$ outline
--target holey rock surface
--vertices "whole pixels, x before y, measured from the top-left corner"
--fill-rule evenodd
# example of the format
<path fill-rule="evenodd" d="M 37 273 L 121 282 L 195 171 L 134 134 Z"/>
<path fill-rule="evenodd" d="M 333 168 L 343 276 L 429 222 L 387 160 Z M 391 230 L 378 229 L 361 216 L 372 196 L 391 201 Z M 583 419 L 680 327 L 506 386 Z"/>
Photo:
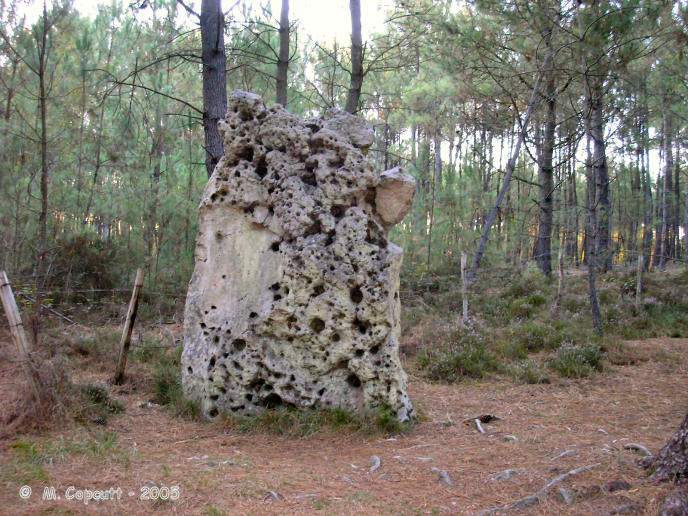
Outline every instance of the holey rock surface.
<path fill-rule="evenodd" d="M 364 155 L 373 141 L 373 133 L 364 120 L 339 111 L 326 118 L 303 121 L 279 106 L 267 109 L 259 96 L 236 90 L 230 100 L 226 121 L 219 122 L 226 152 L 207 184 L 200 206 L 195 268 L 188 290 L 184 319 L 183 385 L 186 396 L 199 402 L 203 413 L 212 418 L 222 412 L 248 415 L 281 405 L 345 409 L 361 412 L 374 407 L 389 407 L 401 421 L 414 417 L 407 393 L 407 377 L 399 362 L 398 349 L 400 305 L 398 292 L 402 250 L 387 240 L 387 229 L 401 220 L 409 208 L 416 188 L 413 178 L 400 168 L 378 174 Z"/>

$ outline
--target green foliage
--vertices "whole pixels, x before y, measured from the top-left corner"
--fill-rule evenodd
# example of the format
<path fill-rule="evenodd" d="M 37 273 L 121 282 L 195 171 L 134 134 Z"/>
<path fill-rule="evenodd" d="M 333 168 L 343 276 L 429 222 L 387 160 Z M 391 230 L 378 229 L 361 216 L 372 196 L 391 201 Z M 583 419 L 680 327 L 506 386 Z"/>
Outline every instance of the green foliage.
<path fill-rule="evenodd" d="M 184 397 L 181 379 L 181 355 L 182 349 L 180 345 L 174 350 L 172 355 L 164 354 L 160 354 L 157 358 L 157 363 L 154 364 L 153 379 L 153 386 L 155 397 L 155 403 L 168 406 L 176 416 L 186 419 L 201 420 L 199 407 L 196 403 Z"/>
<path fill-rule="evenodd" d="M 96 416 L 96 422 L 104 425 L 110 415 L 120 413 L 124 411 L 124 406 L 119 402 L 111 398 L 106 388 L 100 385 L 88 384 L 81 388 L 81 392 L 85 403 L 83 407 L 87 413 L 91 413 L 95 412 Z"/>
<path fill-rule="evenodd" d="M 555 356 L 550 362 L 550 367 L 555 370 L 564 377 L 571 378 L 580 378 L 588 376 L 594 372 L 603 370 L 603 361 L 605 354 L 601 349 L 599 344 L 592 343 L 584 345 L 569 345 L 561 347 L 557 352 Z"/>
<path fill-rule="evenodd" d="M 449 382 L 459 381 L 463 378 L 482 378 L 486 373 L 497 370 L 497 362 L 493 353 L 487 347 L 485 337 L 478 332 L 458 330 L 450 338 L 448 342 L 426 347 L 418 355 L 418 365 L 426 377 L 432 380 L 439 380 Z"/>
<path fill-rule="evenodd" d="M 552 380 L 548 370 L 544 364 L 537 360 L 529 359 L 521 362 L 516 365 L 509 368 L 510 375 L 520 382 L 530 384 L 549 384 Z"/>
<path fill-rule="evenodd" d="M 329 429 L 339 432 L 359 432 L 366 435 L 387 434 L 395 434 L 409 430 L 412 423 L 401 423 L 391 410 L 387 407 L 381 407 L 361 415 L 356 414 L 340 408 L 330 410 L 316 409 L 302 409 L 291 407 L 283 407 L 275 410 L 267 410 L 255 416 L 240 416 L 233 414 L 225 416 L 228 425 L 245 433 L 265 432 L 292 437 L 303 437 L 313 435 Z"/>

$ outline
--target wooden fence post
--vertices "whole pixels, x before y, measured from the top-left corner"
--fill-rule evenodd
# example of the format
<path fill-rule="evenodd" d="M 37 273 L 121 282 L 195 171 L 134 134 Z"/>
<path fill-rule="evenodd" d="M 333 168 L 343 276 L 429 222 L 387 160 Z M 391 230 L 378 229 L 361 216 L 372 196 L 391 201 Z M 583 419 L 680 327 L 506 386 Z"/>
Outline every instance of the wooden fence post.
<path fill-rule="evenodd" d="M 638 260 L 637 278 L 636 293 L 635 304 L 636 312 L 640 310 L 642 303 L 642 284 L 644 264 L 644 257 L 641 251 L 639 255 Z"/>
<path fill-rule="evenodd" d="M 461 255 L 461 269 L 462 291 L 462 321 L 465 323 L 468 317 L 468 294 L 466 269 L 467 261 L 467 255 L 465 251 Z"/>
<path fill-rule="evenodd" d="M 25 372 L 31 389 L 37 400 L 41 400 L 41 381 L 36 369 L 31 359 L 31 347 L 29 342 L 26 337 L 18 308 L 7 276 L 5 271 L 0 271 L 0 296 L 9 324 L 11 335 L 17 349 L 22 366 Z"/>
<path fill-rule="evenodd" d="M 118 360 L 115 373 L 113 379 L 113 383 L 120 385 L 124 379 L 124 375 L 133 327 L 136 318 L 138 306 L 139 296 L 143 286 L 144 277 L 144 273 L 143 269 L 137 269 L 135 283 L 125 320 L 122 336 L 120 342 L 120 347 Z"/>

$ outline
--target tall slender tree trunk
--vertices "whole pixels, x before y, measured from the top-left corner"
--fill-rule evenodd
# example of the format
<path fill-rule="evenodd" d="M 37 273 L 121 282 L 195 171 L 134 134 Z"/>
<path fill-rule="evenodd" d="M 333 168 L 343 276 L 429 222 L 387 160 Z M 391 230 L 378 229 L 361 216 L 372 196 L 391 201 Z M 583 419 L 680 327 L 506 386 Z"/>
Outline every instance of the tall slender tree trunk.
<path fill-rule="evenodd" d="M 203 123 L 205 135 L 206 165 L 206 171 L 209 178 L 212 174 L 215 167 L 224 153 L 222 141 L 217 127 L 219 120 L 226 116 L 227 104 L 226 79 L 226 58 L 224 40 L 224 32 L 225 22 L 220 0 L 202 0 L 200 19 L 202 46 L 203 114 Z"/>
<path fill-rule="evenodd" d="M 427 260 L 428 270 L 430 270 L 431 264 L 432 239 L 435 214 L 436 193 L 437 187 L 438 177 L 441 177 L 441 167 L 440 142 L 438 132 L 435 132 L 434 139 L 434 153 L 435 155 L 433 172 L 431 186 L 431 200 L 429 212 L 429 223 L 427 249 Z"/>
<path fill-rule="evenodd" d="M 604 138 L 604 128 L 602 96 L 602 85 L 598 84 L 594 90 L 594 94 L 591 100 L 591 120 L 590 129 L 593 142 L 593 165 L 597 203 L 598 221 L 596 239 L 596 252 L 599 262 L 599 268 L 602 273 L 606 272 L 611 268 L 612 258 L 612 251 L 610 247 L 611 225 L 611 207 L 607 161 L 606 156 L 606 146 Z"/>
<path fill-rule="evenodd" d="M 289 61 L 289 47 L 290 39 L 289 16 L 289 0 L 282 0 L 281 14 L 280 18 L 279 35 L 280 43 L 279 56 L 277 64 L 276 89 L 276 102 L 285 107 L 287 106 L 287 77 Z"/>
<path fill-rule="evenodd" d="M 494 206 L 485 224 L 484 230 L 477 250 L 472 262 L 467 278 L 469 285 L 474 280 L 481 260 L 484 254 L 491 229 L 509 187 L 510 181 L 514 171 L 521 147 L 524 141 L 542 80 L 544 71 L 540 71 L 532 91 L 528 106 L 520 130 L 519 135 L 508 163 L 506 172 L 501 189 L 500 189 Z M 551 32 L 547 35 L 548 51 L 544 61 L 542 70 L 548 70 L 553 54 L 552 49 L 558 22 L 558 17 L 553 24 Z"/>
<path fill-rule="evenodd" d="M 553 180 L 553 155 L 556 123 L 555 82 L 552 72 L 550 70 L 545 90 L 546 103 L 547 109 L 544 134 L 542 140 L 538 166 L 539 185 L 539 228 L 536 249 L 536 261 L 540 269 L 546 276 L 550 277 L 552 273 L 551 262 L 551 247 L 553 216 L 553 195 L 554 191 Z"/>
<path fill-rule="evenodd" d="M 674 171 L 675 171 L 674 182 L 674 193 L 672 202 L 673 206 L 672 214 L 673 212 L 672 234 L 673 238 L 672 247 L 675 250 L 673 255 L 677 260 L 682 258 L 683 256 L 680 249 L 680 213 L 681 209 L 680 190 L 680 135 L 677 130 L 674 140 L 675 144 Z"/>
<path fill-rule="evenodd" d="M 664 159 L 664 168 L 662 180 L 661 209 L 661 230 L 658 236 L 660 240 L 658 265 L 662 271 L 665 270 L 667 254 L 670 245 L 669 210 L 670 209 L 669 198 L 671 187 L 671 180 L 673 172 L 673 156 L 671 123 L 665 109 L 663 115 L 663 137 Z"/>
<path fill-rule="evenodd" d="M 688 268 L 688 190 L 684 194 L 685 200 L 684 223 L 684 262 Z"/>
<path fill-rule="evenodd" d="M 653 230 L 652 226 L 653 218 L 653 205 L 651 180 L 649 172 L 649 161 L 648 157 L 649 147 L 649 132 L 648 127 L 649 119 L 646 94 L 643 90 L 643 102 L 641 136 L 642 147 L 641 166 L 641 175 L 643 179 L 643 185 L 644 201 L 643 210 L 644 218 L 642 244 L 642 250 L 644 258 L 644 266 L 647 271 L 651 264 Z"/>
<path fill-rule="evenodd" d="M 351 64 L 352 68 L 350 78 L 350 84 L 347 98 L 345 108 L 347 112 L 354 114 L 358 111 L 363 79 L 363 52 L 361 22 L 360 0 L 350 0 L 350 9 L 352 30 L 351 37 Z"/>
<path fill-rule="evenodd" d="M 44 0 L 43 5 L 42 30 L 40 35 L 41 41 L 37 42 L 39 47 L 38 77 L 39 81 L 39 102 L 41 133 L 40 143 L 41 171 L 40 189 L 41 193 L 41 206 L 39 218 L 39 240 L 38 245 L 39 251 L 36 274 L 37 278 L 37 290 L 33 331 L 34 342 L 38 346 L 39 326 L 42 309 L 43 294 L 47 279 L 47 219 L 49 204 L 49 177 L 47 119 L 48 115 L 46 84 L 48 44 L 48 33 L 51 27 L 49 23 L 46 4 Z"/>

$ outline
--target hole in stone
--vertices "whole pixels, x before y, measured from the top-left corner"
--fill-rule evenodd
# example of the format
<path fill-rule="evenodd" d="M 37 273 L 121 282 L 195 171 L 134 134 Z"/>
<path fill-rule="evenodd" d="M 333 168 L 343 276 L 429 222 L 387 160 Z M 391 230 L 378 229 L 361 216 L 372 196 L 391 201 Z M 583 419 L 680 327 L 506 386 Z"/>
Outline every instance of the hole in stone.
<path fill-rule="evenodd" d="M 246 341 L 242 339 L 236 339 L 232 342 L 232 346 L 235 351 L 239 352 L 243 350 L 246 346 Z"/>
<path fill-rule="evenodd" d="M 215 234 L 215 238 L 219 241 L 220 240 L 222 240 L 223 236 L 221 232 L 217 231 Z"/>
<path fill-rule="evenodd" d="M 361 287 L 356 286 L 350 290 L 350 297 L 351 301 L 357 304 L 361 302 L 363 298 L 363 294 L 360 288 Z"/>
<path fill-rule="evenodd" d="M 265 383 L 265 380 L 261 378 L 254 380 L 250 383 L 248 388 L 255 391 L 259 391 Z"/>
<path fill-rule="evenodd" d="M 370 353 L 375 354 L 379 353 L 380 347 L 379 345 L 375 345 L 370 349 Z"/>
<path fill-rule="evenodd" d="M 234 175 L 236 176 L 234 177 L 240 177 L 241 175 L 239 171 L 237 170 Z"/>
<path fill-rule="evenodd" d="M 246 401 L 251 402 L 253 398 L 253 395 L 250 393 L 249 393 L 245 395 L 245 397 Z"/>
<path fill-rule="evenodd" d="M 273 300 L 276 301 L 278 301 L 282 299 L 282 296 L 280 294 L 276 294 L 273 296 Z"/>
<path fill-rule="evenodd" d="M 218 411 L 216 407 L 213 407 L 209 412 L 209 417 L 213 418 L 217 417 L 218 413 Z"/>
<path fill-rule="evenodd" d="M 349 385 L 355 388 L 361 387 L 361 383 L 360 379 L 353 373 L 348 376 L 346 380 Z"/>
<path fill-rule="evenodd" d="M 211 305 L 211 310 L 214 310 L 218 308 L 214 305 Z"/>
<path fill-rule="evenodd" d="M 217 401 L 219 399 L 219 395 L 215 394 L 208 397 L 213 401 Z"/>
<path fill-rule="evenodd" d="M 271 285 L 270 289 L 275 291 L 279 290 L 280 286 L 279 283 L 273 283 L 275 284 Z"/>
<path fill-rule="evenodd" d="M 232 363 L 232 364 L 234 367 L 236 369 L 240 371 L 242 370 L 241 364 L 235 360 Z"/>
<path fill-rule="evenodd" d="M 323 396 L 323 394 L 324 394 L 326 390 L 325 388 L 321 388 L 318 392 L 318 396 Z"/>
<path fill-rule="evenodd" d="M 192 367 L 189 366 L 187 369 L 188 374 L 193 374 L 193 370 Z"/>
<path fill-rule="evenodd" d="M 340 335 L 338 333 L 334 333 L 331 337 L 331 339 L 333 342 L 337 342 L 340 341 Z"/>
<path fill-rule="evenodd" d="M 319 333 L 323 331 L 325 327 L 325 323 L 322 319 L 318 318 L 313 318 L 310 324 L 311 329 L 315 332 Z"/>
<path fill-rule="evenodd" d="M 268 171 L 265 156 L 262 156 L 259 160 L 256 166 L 256 173 L 261 179 L 265 177 L 266 176 Z"/>
<path fill-rule="evenodd" d="M 320 233 L 322 228 L 320 221 L 316 221 L 308 227 L 304 233 L 304 236 L 309 236 Z"/>
<path fill-rule="evenodd" d="M 209 371 L 214 367 L 216 362 L 216 358 L 214 357 L 212 357 L 209 362 L 208 368 L 208 372 Z"/>
<path fill-rule="evenodd" d="M 328 233 L 327 232 L 327 237 L 324 245 L 326 247 L 334 243 L 336 232 L 337 231 L 333 230 Z"/>
<path fill-rule="evenodd" d="M 370 323 L 366 321 L 362 321 L 357 318 L 356 318 L 353 323 L 354 326 L 358 329 L 360 333 L 365 334 L 370 326 Z"/>
<path fill-rule="evenodd" d="M 227 391 L 225 387 L 223 386 L 219 386 L 218 389 L 219 390 L 221 394 L 226 394 Z"/>
<path fill-rule="evenodd" d="M 293 382 L 295 381 L 295 375 L 291 374 L 290 377 L 290 381 Z"/>
<path fill-rule="evenodd" d="M 345 210 L 344 206 L 339 205 L 335 205 L 331 207 L 330 211 L 331 215 L 338 219 L 342 218 L 344 216 Z"/>
<path fill-rule="evenodd" d="M 266 384 L 264 388 L 265 390 L 269 392 L 273 390 L 273 386 L 269 384 Z"/>
<path fill-rule="evenodd" d="M 242 410 L 246 407 L 243 405 L 237 407 L 233 407 L 230 409 L 234 412 L 237 412 Z"/>
<path fill-rule="evenodd" d="M 256 312 L 252 312 L 249 314 L 249 318 L 256 318 L 258 314 Z"/>
<path fill-rule="evenodd" d="M 311 171 L 310 171 L 302 175 L 301 180 L 306 184 L 312 186 L 317 186 L 317 182 L 315 174 Z"/>
<path fill-rule="evenodd" d="M 218 342 L 219 344 L 219 335 L 218 337 L 217 335 L 213 337 L 213 342 L 217 344 Z"/>
<path fill-rule="evenodd" d="M 272 393 L 261 401 L 261 405 L 262 405 L 269 409 L 273 409 L 283 404 L 283 402 L 280 396 L 275 393 Z"/>
<path fill-rule="evenodd" d="M 316 285 L 313 290 L 313 296 L 318 296 L 322 294 L 325 290 L 323 285 L 321 284 L 317 285 Z"/>
<path fill-rule="evenodd" d="M 222 276 L 222 279 L 226 279 L 226 275 L 224 273 Z"/>
<path fill-rule="evenodd" d="M 357 351 L 356 349 L 355 355 L 358 357 L 362 357 L 364 353 L 364 350 L 360 349 L 358 349 Z"/>
<path fill-rule="evenodd" d="M 206 328 L 206 324 L 203 322 L 201 322 L 200 325 L 201 328 Z"/>
<path fill-rule="evenodd" d="M 245 122 L 251 120 L 252 118 L 251 114 L 249 112 L 245 111 L 241 111 L 239 115 L 241 120 Z"/>
<path fill-rule="evenodd" d="M 271 250 L 274 252 L 278 252 L 280 247 L 280 243 L 279 241 L 277 242 L 273 242 L 271 245 Z"/>

